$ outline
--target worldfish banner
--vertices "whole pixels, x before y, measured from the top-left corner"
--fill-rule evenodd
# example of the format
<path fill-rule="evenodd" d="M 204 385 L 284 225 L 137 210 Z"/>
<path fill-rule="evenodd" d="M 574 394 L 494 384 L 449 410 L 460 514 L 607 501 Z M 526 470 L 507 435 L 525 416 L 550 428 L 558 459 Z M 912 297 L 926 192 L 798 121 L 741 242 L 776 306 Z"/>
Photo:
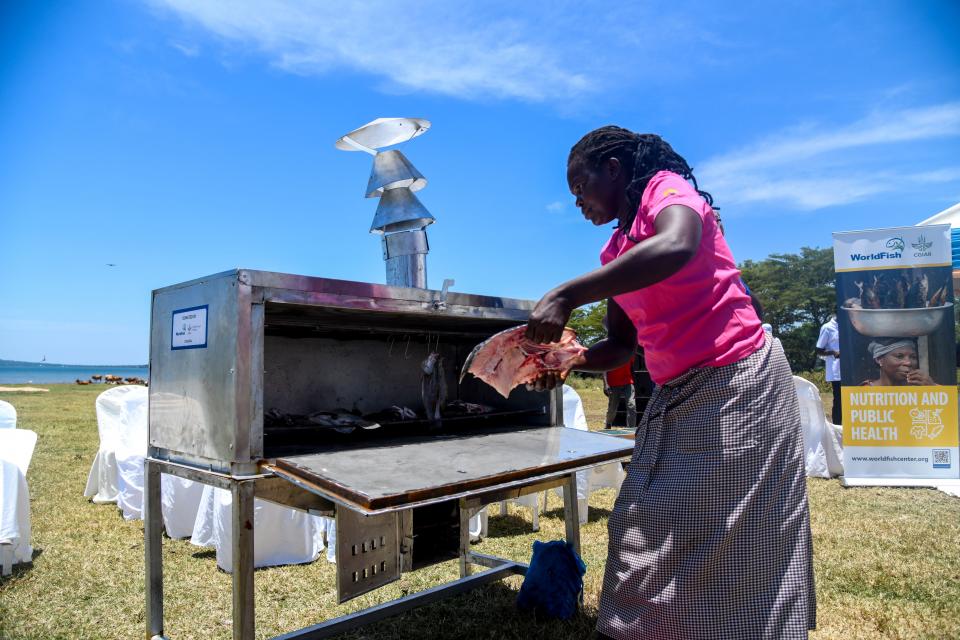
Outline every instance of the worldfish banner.
<path fill-rule="evenodd" d="M 852 485 L 864 480 L 893 479 L 882 484 L 915 484 L 919 480 L 952 480 L 960 478 L 956 343 L 949 224 L 841 233 L 833 234 L 839 331 L 844 445 L 844 482 Z"/>

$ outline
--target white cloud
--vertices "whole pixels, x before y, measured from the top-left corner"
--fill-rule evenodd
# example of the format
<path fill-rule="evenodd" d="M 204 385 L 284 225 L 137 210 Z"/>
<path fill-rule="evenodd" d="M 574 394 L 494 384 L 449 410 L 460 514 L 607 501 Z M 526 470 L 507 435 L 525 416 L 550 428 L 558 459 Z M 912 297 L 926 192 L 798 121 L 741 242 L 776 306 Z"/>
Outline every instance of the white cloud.
<path fill-rule="evenodd" d="M 191 57 L 195 57 L 199 55 L 201 49 L 196 45 L 191 45 L 184 43 L 175 41 L 171 41 L 169 45 L 181 52 L 184 56 Z"/>
<path fill-rule="evenodd" d="M 936 170 L 914 174 L 910 176 L 913 181 L 923 183 L 946 183 L 960 181 L 960 167 L 949 167 Z"/>
<path fill-rule="evenodd" d="M 559 201 L 554 201 L 546 205 L 547 211 L 554 213 L 558 213 L 564 210 L 565 206 L 563 202 Z"/>
<path fill-rule="evenodd" d="M 575 97 L 599 90 L 601 84 L 590 68 L 596 61 L 586 61 L 576 47 L 560 46 L 557 32 L 548 36 L 535 19 L 539 13 L 544 22 L 551 13 L 526 9 L 505 19 L 492 17 L 504 14 L 485 6 L 467 7 L 440 2 L 399 5 L 382 0 L 358 3 L 308 2 L 301 0 L 226 1 L 150 0 L 153 4 L 163 7 L 235 44 L 256 49 L 268 56 L 275 65 L 287 71 L 306 75 L 324 73 L 336 68 L 354 69 L 383 79 L 388 89 L 404 91 L 423 91 L 468 98 L 478 97 L 515 98 L 532 101 L 556 100 Z M 559 25 L 566 30 L 577 25 Z"/>
<path fill-rule="evenodd" d="M 739 150 L 708 159 L 697 166 L 696 172 L 699 182 L 711 191 L 721 203 L 771 202 L 792 208 L 809 210 L 861 201 L 877 194 L 895 190 L 907 183 L 946 183 L 960 180 L 960 170 L 956 167 L 936 168 L 921 172 L 905 171 L 904 167 L 915 169 L 914 163 L 907 163 L 897 150 L 907 143 L 941 139 L 960 135 L 960 103 L 948 103 L 922 108 L 875 113 L 855 123 L 830 130 L 806 124 L 763 139 Z"/>

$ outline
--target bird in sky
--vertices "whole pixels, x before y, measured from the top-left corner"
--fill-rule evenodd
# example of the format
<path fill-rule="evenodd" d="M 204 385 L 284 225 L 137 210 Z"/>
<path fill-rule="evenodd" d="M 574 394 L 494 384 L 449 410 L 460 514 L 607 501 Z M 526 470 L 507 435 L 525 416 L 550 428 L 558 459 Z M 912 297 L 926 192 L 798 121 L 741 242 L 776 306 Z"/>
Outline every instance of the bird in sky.
<path fill-rule="evenodd" d="M 106 263 L 106 266 L 111 267 L 113 267 L 118 266 L 114 263 Z"/>

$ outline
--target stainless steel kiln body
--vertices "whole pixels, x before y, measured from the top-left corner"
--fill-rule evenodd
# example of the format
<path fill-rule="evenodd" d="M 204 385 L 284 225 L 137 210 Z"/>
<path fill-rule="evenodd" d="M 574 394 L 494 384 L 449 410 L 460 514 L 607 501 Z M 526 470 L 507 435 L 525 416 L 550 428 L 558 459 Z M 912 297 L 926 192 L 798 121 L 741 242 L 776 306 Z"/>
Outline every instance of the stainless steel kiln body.
<path fill-rule="evenodd" d="M 242 639 L 254 638 L 253 561 L 253 500 L 257 497 L 316 514 L 337 515 L 338 545 L 355 542 L 366 556 L 338 563 L 338 591 L 344 599 L 389 583 L 411 567 L 413 508 L 455 504 L 459 525 L 460 580 L 290 634 L 284 638 L 322 638 L 526 569 L 524 564 L 471 552 L 467 520 L 486 504 L 553 487 L 563 486 L 567 538 L 580 550 L 575 471 L 629 455 L 631 446 L 618 439 L 561 428 L 563 413 L 559 390 L 543 394 L 519 388 L 506 400 L 472 377 L 458 385 L 459 367 L 473 346 L 493 333 L 525 321 L 533 304 L 525 301 L 245 270 L 235 270 L 154 291 L 152 313 L 149 453 L 145 482 L 145 538 L 148 638 L 163 637 L 160 474 L 167 473 L 229 490 L 233 497 L 233 636 Z M 281 439 L 277 429 L 263 424 L 266 410 L 296 415 L 339 408 L 367 413 L 395 404 L 420 408 L 420 362 L 433 350 L 448 362 L 446 375 L 451 398 L 492 405 L 500 412 L 501 425 L 488 433 L 444 433 L 444 439 L 429 436 L 376 443 L 304 446 Z M 376 476 L 393 463 L 395 472 Z M 471 576 L 473 564 L 487 569 Z M 437 460 L 451 463 L 434 472 Z M 404 463 L 421 474 L 405 474 Z M 462 452 L 463 463 L 451 467 Z"/>
<path fill-rule="evenodd" d="M 150 451 L 154 457 L 235 475 L 256 474 L 258 461 L 268 456 L 264 449 L 263 410 L 277 407 L 297 413 L 340 407 L 370 412 L 396 403 L 419 407 L 419 365 L 430 350 L 440 350 L 452 364 L 472 340 L 524 322 L 533 304 L 527 301 L 238 269 L 158 290 L 153 295 L 151 332 Z M 182 348 L 174 346 L 177 311 L 198 309 L 206 315 L 205 338 Z M 479 383 L 471 382 L 474 401 L 488 399 L 505 408 L 528 406 L 532 393 L 517 392 L 504 402 Z M 559 424 L 556 396 L 551 396 L 550 416 L 542 424 Z M 456 370 L 447 364 L 448 387 L 456 389 Z M 335 337 L 351 333 L 347 341 Z M 367 333 L 371 340 L 357 339 Z"/>

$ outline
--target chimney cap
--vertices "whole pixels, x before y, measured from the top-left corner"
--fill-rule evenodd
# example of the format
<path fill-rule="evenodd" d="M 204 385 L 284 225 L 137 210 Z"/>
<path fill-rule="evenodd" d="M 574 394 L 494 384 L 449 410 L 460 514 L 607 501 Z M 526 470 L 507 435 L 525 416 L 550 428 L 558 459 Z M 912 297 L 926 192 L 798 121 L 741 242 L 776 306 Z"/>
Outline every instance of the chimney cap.
<path fill-rule="evenodd" d="M 361 146 L 373 150 L 407 141 L 424 133 L 430 128 L 431 124 L 428 120 L 420 118 L 378 118 L 344 135 L 335 142 L 336 148 L 347 151 L 356 151 L 361 150 L 344 139 L 348 138 Z"/>

